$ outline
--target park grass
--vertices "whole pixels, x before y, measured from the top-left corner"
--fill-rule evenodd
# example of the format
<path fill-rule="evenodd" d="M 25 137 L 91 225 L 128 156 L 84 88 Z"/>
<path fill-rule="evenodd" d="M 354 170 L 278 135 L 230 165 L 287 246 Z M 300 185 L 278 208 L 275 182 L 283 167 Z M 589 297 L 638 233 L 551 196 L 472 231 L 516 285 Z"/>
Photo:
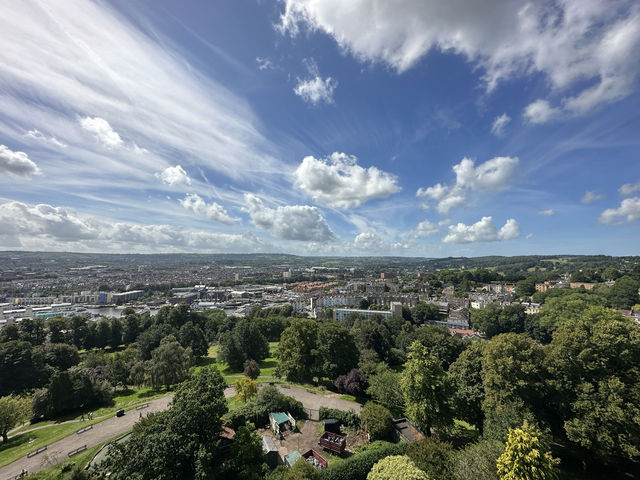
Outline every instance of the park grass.
<path fill-rule="evenodd" d="M 26 426 L 9 439 L 9 442 L 0 444 L 0 466 L 6 465 L 20 458 L 33 450 L 60 440 L 74 433 L 81 428 L 98 423 L 114 415 L 117 410 L 121 409 L 130 410 L 136 406 L 144 404 L 154 399 L 167 395 L 166 391 L 155 391 L 149 388 L 141 388 L 134 390 L 122 390 L 114 393 L 113 404 L 93 411 L 94 419 L 90 421 L 66 423 L 55 423 L 51 421 Z M 72 420 L 78 420 L 90 410 L 85 410 L 59 417 L 55 421 L 60 422 Z M 24 432 L 30 428 L 38 427 L 41 425 L 47 425 L 43 428 L 27 432 Z M 29 438 L 34 440 L 30 443 Z"/>
<path fill-rule="evenodd" d="M 212 345 L 209 348 L 207 357 L 202 360 L 199 365 L 194 368 L 194 373 L 207 366 L 213 366 L 218 369 L 227 384 L 231 385 L 235 384 L 238 379 L 242 378 L 244 374 L 242 370 L 232 369 L 223 362 L 217 360 L 218 350 L 218 345 Z M 276 351 L 277 353 L 278 342 L 269 342 L 269 356 L 259 363 L 260 371 L 260 375 L 256 381 L 260 383 L 271 382 L 276 382 L 279 380 L 275 376 L 275 370 L 277 366 Z"/>
<path fill-rule="evenodd" d="M 100 419 L 78 423 L 70 423 L 55 425 L 45 428 L 21 434 L 10 438 L 6 445 L 1 443 L 0 447 L 0 467 L 8 464 L 24 456 L 28 453 L 41 447 L 55 442 L 75 433 L 78 429 L 98 423 L 102 420 Z M 34 439 L 30 443 L 29 439 Z"/>

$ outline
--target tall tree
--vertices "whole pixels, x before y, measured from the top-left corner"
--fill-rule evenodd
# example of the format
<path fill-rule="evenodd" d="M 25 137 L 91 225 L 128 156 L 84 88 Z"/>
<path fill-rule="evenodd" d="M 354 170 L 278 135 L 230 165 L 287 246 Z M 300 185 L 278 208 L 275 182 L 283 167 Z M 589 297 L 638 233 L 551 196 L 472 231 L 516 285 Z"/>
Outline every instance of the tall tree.
<path fill-rule="evenodd" d="M 354 340 L 353 336 L 348 329 L 333 322 L 319 323 L 318 332 L 317 349 L 319 374 L 334 380 L 337 376 L 345 374 L 357 366 L 359 358 L 359 353 Z"/>
<path fill-rule="evenodd" d="M 615 283 L 611 288 L 607 295 L 607 300 L 610 306 L 621 309 L 629 309 L 634 305 L 640 302 L 640 297 L 638 291 L 640 287 L 640 283 L 629 276 L 623 276 L 615 281 Z"/>
<path fill-rule="evenodd" d="M 204 333 L 200 327 L 194 324 L 190 320 L 181 327 L 178 335 L 181 345 L 185 348 L 191 348 L 194 356 L 199 358 L 207 355 L 209 346 Z"/>
<path fill-rule="evenodd" d="M 367 402 L 363 407 L 360 413 L 361 422 L 368 433 L 370 437 L 370 441 L 383 440 L 393 440 L 393 418 L 391 412 L 383 406 L 372 402 Z"/>
<path fill-rule="evenodd" d="M 631 459 L 640 459 L 640 330 L 632 321 L 601 307 L 591 307 L 580 319 L 565 323 L 557 329 L 548 348 L 546 363 L 551 375 L 551 382 L 558 395 L 554 406 L 561 414 L 560 423 L 564 428 L 569 439 L 601 458 L 608 459 L 621 456 Z"/>
<path fill-rule="evenodd" d="M 168 389 L 174 384 L 181 382 L 187 375 L 190 364 L 189 355 L 172 334 L 161 340 L 159 347 L 152 352 L 149 368 L 149 372 L 152 384 L 154 388 L 159 388 L 162 384 Z"/>
<path fill-rule="evenodd" d="M 318 326 L 315 321 L 306 319 L 294 319 L 289 326 L 283 331 L 279 345 L 277 355 L 278 361 L 277 374 L 291 381 L 299 382 L 312 381 L 317 371 L 317 338 Z"/>
<path fill-rule="evenodd" d="M 451 395 L 451 390 L 444 371 L 437 357 L 430 355 L 421 343 L 416 341 L 409 347 L 408 360 L 401 378 L 401 387 L 405 401 L 407 414 L 427 436 L 431 436 L 431 428 L 447 428 L 452 425 L 453 421 L 451 406 L 449 402 Z"/>
<path fill-rule="evenodd" d="M 504 452 L 497 460 L 497 472 L 500 480 L 552 480 L 557 478 L 557 460 L 552 457 L 548 447 L 542 438 L 541 434 L 536 428 L 525 421 L 521 427 L 510 431 Z"/>
<path fill-rule="evenodd" d="M 472 343 L 464 350 L 453 364 L 449 368 L 448 373 L 454 391 L 453 402 L 454 407 L 457 418 L 464 420 L 474 425 L 482 431 L 482 427 L 484 416 L 482 408 L 482 404 L 484 400 L 484 392 L 482 362 L 483 353 L 486 342 L 480 340 Z"/>

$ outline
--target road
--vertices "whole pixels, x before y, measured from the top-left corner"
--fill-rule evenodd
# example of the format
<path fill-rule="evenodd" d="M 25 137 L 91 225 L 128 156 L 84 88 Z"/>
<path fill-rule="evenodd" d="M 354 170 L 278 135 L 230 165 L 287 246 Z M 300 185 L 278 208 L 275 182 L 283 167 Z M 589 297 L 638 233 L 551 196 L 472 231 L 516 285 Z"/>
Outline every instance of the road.
<path fill-rule="evenodd" d="M 130 430 L 139 419 L 139 411 L 134 409 L 129 411 L 122 417 L 112 417 L 102 422 L 93 425 L 92 429 L 80 434 L 73 434 L 49 445 L 46 451 L 30 458 L 24 457 L 0 468 L 0 480 L 10 479 L 19 474 L 24 469 L 30 473 L 34 473 L 57 464 L 69 458 L 67 453 L 84 445 L 90 448 Z M 359 404 L 339 398 L 334 396 L 311 392 L 302 388 L 283 385 L 276 385 L 279 391 L 298 400 L 308 409 L 317 410 L 322 406 L 345 410 L 354 409 L 358 414 L 361 408 Z M 149 407 L 140 411 L 144 413 L 166 410 L 173 396 L 172 394 L 149 402 Z M 226 399 L 235 396 L 234 386 L 225 388 L 224 393 Z M 82 424 L 77 425 L 80 430 Z"/>

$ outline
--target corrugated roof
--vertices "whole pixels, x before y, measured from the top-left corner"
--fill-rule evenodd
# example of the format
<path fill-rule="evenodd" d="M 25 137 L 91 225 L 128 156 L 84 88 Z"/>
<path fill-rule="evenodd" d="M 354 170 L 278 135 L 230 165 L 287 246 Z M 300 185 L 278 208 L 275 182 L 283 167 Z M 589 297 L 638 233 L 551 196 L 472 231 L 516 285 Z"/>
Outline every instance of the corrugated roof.
<path fill-rule="evenodd" d="M 290 420 L 286 413 L 282 412 L 271 412 L 271 414 L 270 414 L 273 418 L 278 424 L 282 424 L 287 422 Z"/>

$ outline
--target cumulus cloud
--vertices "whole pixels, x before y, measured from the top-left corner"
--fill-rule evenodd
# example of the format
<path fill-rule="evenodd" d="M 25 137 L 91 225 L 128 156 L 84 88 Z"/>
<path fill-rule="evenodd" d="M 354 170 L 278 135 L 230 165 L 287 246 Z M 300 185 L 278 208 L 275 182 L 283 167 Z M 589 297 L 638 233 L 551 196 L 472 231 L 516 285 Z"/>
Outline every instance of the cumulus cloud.
<path fill-rule="evenodd" d="M 539 99 L 525 107 L 524 116 L 527 121 L 533 124 L 542 124 L 558 118 L 562 113 L 559 108 L 552 107 L 548 101 Z"/>
<path fill-rule="evenodd" d="M 281 32 L 297 35 L 301 27 L 324 32 L 334 38 L 341 48 L 362 61 L 384 62 L 401 73 L 412 67 L 432 49 L 459 54 L 484 72 L 483 81 L 488 91 L 494 90 L 499 83 L 514 77 L 539 73 L 545 75 L 554 91 L 567 91 L 570 86 L 578 85 L 578 93 L 561 99 L 562 111 L 571 115 L 583 114 L 601 104 L 617 100 L 631 93 L 640 65 L 635 55 L 640 44 L 640 10 L 634 0 L 622 0 L 618 2 L 588 2 L 573 0 L 522 3 L 505 0 L 495 0 L 473 3 L 463 0 L 452 0 L 445 2 L 417 0 L 400 0 L 392 2 L 374 2 L 367 0 L 285 0 L 285 8 L 278 27 Z M 539 123 L 553 118 L 554 107 L 548 106 L 544 114 L 534 117 Z"/>
<path fill-rule="evenodd" d="M 467 225 L 463 223 L 449 226 L 449 233 L 444 237 L 443 242 L 448 243 L 458 243 L 489 242 L 513 239 L 520 236 L 520 229 L 519 225 L 515 219 L 508 219 L 504 225 L 499 229 L 494 224 L 491 216 L 485 216 L 479 221 L 471 225 Z"/>
<path fill-rule="evenodd" d="M 431 236 L 439 232 L 439 226 L 433 223 L 428 220 L 424 220 L 418 224 L 412 232 L 412 236 L 415 238 L 419 238 Z"/>
<path fill-rule="evenodd" d="M 252 233 L 240 234 L 226 234 L 196 230 L 191 230 L 169 225 L 147 225 L 124 222 L 106 221 L 89 216 L 81 215 L 70 209 L 43 204 L 35 205 L 12 201 L 0 205 L 0 223 L 4 226 L 0 233 L 0 243 L 5 245 L 5 239 L 17 239 L 23 247 L 77 249 L 100 251 L 107 249 L 130 248 L 139 248 L 143 250 L 165 251 L 188 250 L 198 251 L 245 252 L 258 251 L 263 249 L 263 243 Z"/>
<path fill-rule="evenodd" d="M 538 212 L 538 215 L 548 216 L 552 216 L 556 213 L 554 209 L 546 209 L 548 210 L 543 210 Z"/>
<path fill-rule="evenodd" d="M 171 186 L 176 185 L 184 184 L 185 185 L 191 185 L 191 180 L 186 171 L 180 165 L 176 165 L 171 167 L 168 167 L 161 172 L 155 174 L 157 178 L 158 178 L 164 183 Z"/>
<path fill-rule="evenodd" d="M 37 174 L 41 173 L 36 163 L 31 160 L 25 152 L 13 151 L 4 145 L 0 145 L 0 172 L 27 178 Z"/>
<path fill-rule="evenodd" d="M 335 152 L 325 159 L 317 159 L 312 156 L 305 157 L 294 173 L 296 186 L 310 194 L 314 200 L 326 205 L 341 209 L 357 207 L 372 199 L 387 197 L 401 190 L 396 177 L 373 166 L 366 168 L 359 166 L 356 157 L 342 153 Z"/>
<path fill-rule="evenodd" d="M 615 224 L 630 223 L 640 219 L 640 197 L 632 197 L 623 199 L 619 207 L 607 209 L 600 215 L 599 222 L 605 224 Z"/>
<path fill-rule="evenodd" d="M 505 112 L 503 114 L 495 118 L 492 125 L 491 133 L 499 137 L 504 134 L 504 130 L 511 120 L 511 118 Z"/>
<path fill-rule="evenodd" d="M 230 217 L 224 207 L 215 202 L 208 204 L 198 195 L 194 193 L 195 194 L 187 194 L 184 199 L 179 200 L 180 204 L 186 209 L 197 215 L 203 215 L 212 220 L 229 225 L 233 224 L 235 219 Z"/>
<path fill-rule="evenodd" d="M 67 146 L 66 144 L 60 141 L 56 138 L 52 136 L 47 136 L 38 130 L 37 129 L 33 129 L 26 132 L 24 137 L 39 141 L 39 142 L 48 143 L 61 148 L 66 148 Z"/>
<path fill-rule="evenodd" d="M 307 60 L 306 64 L 309 71 L 309 76 L 305 79 L 297 78 L 297 83 L 294 89 L 294 93 L 302 98 L 306 102 L 316 105 L 322 103 L 333 104 L 333 93 L 338 84 L 336 80 L 331 77 L 322 78 L 320 74 L 316 63 L 312 60 Z"/>
<path fill-rule="evenodd" d="M 354 239 L 353 244 L 355 248 L 359 250 L 378 251 L 386 247 L 386 242 L 378 235 L 372 232 L 360 232 Z"/>
<path fill-rule="evenodd" d="M 94 134 L 95 138 L 103 145 L 108 148 L 113 148 L 122 146 L 123 142 L 120 136 L 105 119 L 98 117 L 85 117 L 80 119 L 80 123 L 83 129 Z"/>
<path fill-rule="evenodd" d="M 303 205 L 285 206 L 279 206 L 275 208 L 266 207 L 258 197 L 247 192 L 244 196 L 247 210 L 253 224 L 259 229 L 267 231 L 277 238 L 288 240 L 326 242 L 338 239 L 336 234 L 332 231 L 324 218 L 316 207 Z"/>
<path fill-rule="evenodd" d="M 483 191 L 499 191 L 508 187 L 509 181 L 512 177 L 518 164 L 518 157 L 495 157 L 475 167 L 473 159 L 465 158 L 458 164 L 453 166 L 453 170 L 456 175 L 456 183 L 450 187 L 439 183 L 431 187 L 418 189 L 416 193 L 417 197 L 425 197 L 437 201 L 437 211 L 445 215 L 453 208 L 464 205 L 466 201 L 466 194 L 468 190 Z"/>
<path fill-rule="evenodd" d="M 586 204 L 592 203 L 599 200 L 603 199 L 605 195 L 597 192 L 595 191 L 586 191 L 582 198 L 581 199 L 581 203 Z"/>
<path fill-rule="evenodd" d="M 621 186 L 618 190 L 619 194 L 622 196 L 628 196 L 636 192 L 640 191 L 640 182 L 633 184 L 628 183 Z"/>

